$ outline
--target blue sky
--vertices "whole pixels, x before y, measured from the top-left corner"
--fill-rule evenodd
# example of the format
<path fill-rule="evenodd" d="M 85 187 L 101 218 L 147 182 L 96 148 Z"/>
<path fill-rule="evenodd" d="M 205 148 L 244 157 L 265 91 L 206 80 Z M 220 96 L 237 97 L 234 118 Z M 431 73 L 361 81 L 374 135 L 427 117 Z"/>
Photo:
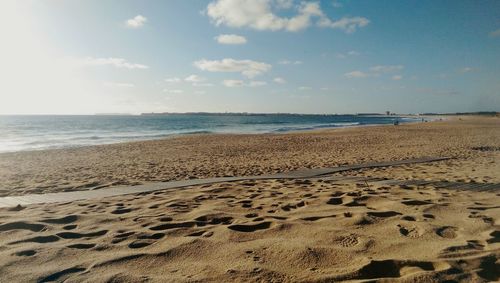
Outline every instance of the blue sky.
<path fill-rule="evenodd" d="M 200 111 L 330 113 L 381 112 L 387 110 L 404 113 L 500 110 L 500 1 L 351 1 L 229 0 L 195 1 L 92 1 L 17 1 L 5 0 L 0 5 L 1 21 L 0 30 L 5 42 L 0 48 L 0 74 L 4 81 L 0 86 L 0 114 L 85 114 L 117 112 L 123 113 Z"/>

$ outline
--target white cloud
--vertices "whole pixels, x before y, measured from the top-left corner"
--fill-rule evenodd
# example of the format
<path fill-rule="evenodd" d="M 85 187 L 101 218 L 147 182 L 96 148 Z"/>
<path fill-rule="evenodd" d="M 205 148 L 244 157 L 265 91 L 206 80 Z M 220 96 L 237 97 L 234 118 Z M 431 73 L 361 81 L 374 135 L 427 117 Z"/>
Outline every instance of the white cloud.
<path fill-rule="evenodd" d="M 115 58 L 111 57 L 107 58 L 100 58 L 86 57 L 88 58 L 78 59 L 74 60 L 77 65 L 90 66 L 113 66 L 117 68 L 136 69 L 148 69 L 149 67 L 145 65 L 141 64 L 133 63 L 128 62 L 126 59 L 120 58 Z"/>
<path fill-rule="evenodd" d="M 336 21 L 332 21 L 329 19 L 325 17 L 324 17 L 319 20 L 318 25 L 318 26 L 323 27 L 329 27 L 335 29 L 339 29 L 347 33 L 351 33 L 355 32 L 358 28 L 361 28 L 367 26 L 370 22 L 367 18 L 361 17 L 348 17 L 340 18 L 342 19 Z"/>
<path fill-rule="evenodd" d="M 500 29 L 497 29 L 497 30 L 490 32 L 489 36 L 490 35 L 492 37 L 500 37 Z"/>
<path fill-rule="evenodd" d="M 466 73 L 471 72 L 475 69 L 471 67 L 464 67 L 462 68 L 461 68 L 457 71 L 461 73 Z"/>
<path fill-rule="evenodd" d="M 240 87 L 244 85 L 244 82 L 241 80 L 225 80 L 221 83 L 225 86 L 228 87 Z"/>
<path fill-rule="evenodd" d="M 180 89 L 163 89 L 163 93 L 164 92 L 172 94 L 179 94 L 184 93 L 184 91 Z"/>
<path fill-rule="evenodd" d="M 305 90 L 311 90 L 312 88 L 308 86 L 302 86 L 297 89 L 302 90 L 304 91 Z"/>
<path fill-rule="evenodd" d="M 280 84 L 285 84 L 286 82 L 286 80 L 285 79 L 280 77 L 277 77 L 273 79 L 274 82 Z"/>
<path fill-rule="evenodd" d="M 166 78 L 165 81 L 166 82 L 170 84 L 174 84 L 184 82 L 190 83 L 192 86 L 197 87 L 204 87 L 213 86 L 213 84 L 206 82 L 206 78 L 196 75 L 193 74 L 188 76 L 183 79 L 176 77 Z"/>
<path fill-rule="evenodd" d="M 138 15 L 133 18 L 127 20 L 126 22 L 126 26 L 132 28 L 139 28 L 141 27 L 147 22 L 147 18 L 141 15 Z"/>
<path fill-rule="evenodd" d="M 360 55 L 360 53 L 354 50 L 350 50 L 352 51 L 348 51 L 347 54 L 351 56 L 356 56 Z"/>
<path fill-rule="evenodd" d="M 225 86 L 228 87 L 259 87 L 267 85 L 267 82 L 263 81 L 250 81 L 247 83 L 242 80 L 225 80 L 221 83 Z"/>
<path fill-rule="evenodd" d="M 204 59 L 194 62 L 194 65 L 201 70 L 213 72 L 238 72 L 247 77 L 252 78 L 256 76 L 266 72 L 270 70 L 272 66 L 266 63 L 249 60 L 237 60 L 229 58 L 227 58 L 220 60 L 206 60 Z"/>
<path fill-rule="evenodd" d="M 216 41 L 221 44 L 225 44 L 236 45 L 248 43 L 245 37 L 239 35 L 231 34 L 222 34 L 215 37 Z"/>
<path fill-rule="evenodd" d="M 135 85 L 131 83 L 127 83 L 113 82 L 104 82 L 104 85 L 107 87 L 125 88 L 130 88 L 135 87 Z"/>
<path fill-rule="evenodd" d="M 205 81 L 206 79 L 202 77 L 195 75 L 191 75 L 187 77 L 184 80 L 184 81 L 192 83 L 199 83 Z"/>
<path fill-rule="evenodd" d="M 303 62 L 298 60 L 294 61 L 286 60 L 282 60 L 278 62 L 278 64 L 283 65 L 299 65 L 303 63 Z"/>
<path fill-rule="evenodd" d="M 318 2 L 303 2 L 299 5 L 295 6 L 297 12 L 294 16 L 288 17 L 282 17 L 273 13 L 273 8 L 278 9 L 288 9 L 292 7 L 292 1 L 281 0 L 256 0 L 252 1 L 246 0 L 217 0 L 208 4 L 206 12 L 216 26 L 225 25 L 231 27 L 249 27 L 258 30 L 270 30 L 275 31 L 279 30 L 296 31 L 302 30 L 308 27 L 312 24 L 312 19 L 317 19 L 316 24 L 321 27 L 326 27 L 343 30 L 348 33 L 352 33 L 358 28 L 368 25 L 369 20 L 363 17 L 343 18 L 337 21 L 329 19 L 322 11 Z"/>
<path fill-rule="evenodd" d="M 197 90 L 193 92 L 195 93 L 193 94 L 204 94 L 207 92 L 203 90 Z"/>
<path fill-rule="evenodd" d="M 345 77 L 350 78 L 364 78 L 369 76 L 370 75 L 366 73 L 361 71 L 351 71 L 353 72 L 345 73 L 344 75 Z"/>
<path fill-rule="evenodd" d="M 171 78 L 167 78 L 166 77 L 165 82 L 170 83 L 176 83 L 181 82 L 181 79 L 177 77 L 173 77 Z"/>
<path fill-rule="evenodd" d="M 258 87 L 267 85 L 267 82 L 263 81 L 250 81 L 248 85 L 248 86 L 253 87 Z"/>
<path fill-rule="evenodd" d="M 344 74 L 345 77 L 350 78 L 358 78 L 375 77 L 380 76 L 380 75 L 385 73 L 389 73 L 402 70 L 405 67 L 401 65 L 378 65 L 369 68 L 369 72 L 365 72 L 361 71 L 358 70 L 347 73 Z M 396 75 L 391 78 L 394 80 L 398 80 L 402 78 L 402 76 L 400 75 Z"/>
<path fill-rule="evenodd" d="M 401 65 L 377 65 L 379 66 L 374 66 L 370 68 L 370 71 L 377 73 L 386 73 L 401 70 L 405 67 Z"/>

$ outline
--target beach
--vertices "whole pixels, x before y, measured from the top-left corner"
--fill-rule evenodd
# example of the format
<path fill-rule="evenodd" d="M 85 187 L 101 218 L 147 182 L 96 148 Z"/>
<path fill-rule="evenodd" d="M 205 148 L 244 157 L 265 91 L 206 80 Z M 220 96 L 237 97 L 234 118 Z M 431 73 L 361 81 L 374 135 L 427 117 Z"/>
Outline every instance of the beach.
<path fill-rule="evenodd" d="M 228 282 L 335 282 L 342 281 L 365 282 L 380 281 L 394 282 L 487 282 L 500 280 L 500 190 L 468 190 L 466 184 L 500 184 L 500 119 L 496 117 L 451 116 L 441 121 L 393 125 L 328 129 L 278 134 L 196 134 L 156 140 L 62 149 L 0 153 L 0 197 L 60 192 L 102 190 L 109 187 L 201 178 L 274 174 L 306 168 L 320 168 L 427 157 L 450 157 L 443 161 L 347 171 L 334 175 L 338 177 L 360 177 L 412 181 L 453 182 L 463 184 L 465 189 L 438 188 L 433 185 L 397 185 L 352 181 L 338 182 L 328 178 L 257 180 L 220 183 L 67 203 L 40 204 L 0 209 L 0 282 Z"/>
<path fill-rule="evenodd" d="M 439 156 L 456 157 L 461 162 L 465 162 L 474 157 L 485 155 L 482 151 L 470 149 L 474 147 L 497 146 L 499 141 L 498 118 L 485 118 L 466 117 L 428 123 L 417 123 L 410 125 L 357 127 L 278 134 L 217 134 L 187 135 L 167 139 L 65 149 L 7 153 L 0 154 L 0 179 L 2 184 L 0 196 L 80 190 L 89 190 L 116 185 L 132 185 L 141 183 L 212 177 L 257 175 L 283 172 L 304 168 L 320 168 L 377 161 L 398 160 L 428 156 Z M 482 181 L 482 176 L 469 172 L 465 175 L 455 178 L 452 171 L 439 178 L 454 179 L 467 178 L 471 180 Z M 489 173 L 487 177 L 499 179 L 498 174 Z"/>

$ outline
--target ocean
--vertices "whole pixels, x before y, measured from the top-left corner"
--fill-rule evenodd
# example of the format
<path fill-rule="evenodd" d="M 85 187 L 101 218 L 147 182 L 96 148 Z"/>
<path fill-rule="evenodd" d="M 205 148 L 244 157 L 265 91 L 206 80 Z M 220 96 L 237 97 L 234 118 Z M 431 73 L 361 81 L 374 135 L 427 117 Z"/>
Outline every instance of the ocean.
<path fill-rule="evenodd" d="M 370 115 L 308 115 L 286 114 L 198 114 L 138 115 L 37 115 L 30 116 L 24 115 L 0 116 L 0 152 L 9 152 L 73 147 L 114 143 L 139 140 L 157 139 L 176 135 L 202 133 L 274 133 L 325 128 L 350 127 L 355 126 L 392 124 L 397 120 L 401 123 L 418 121 L 422 119 L 392 116 Z"/>

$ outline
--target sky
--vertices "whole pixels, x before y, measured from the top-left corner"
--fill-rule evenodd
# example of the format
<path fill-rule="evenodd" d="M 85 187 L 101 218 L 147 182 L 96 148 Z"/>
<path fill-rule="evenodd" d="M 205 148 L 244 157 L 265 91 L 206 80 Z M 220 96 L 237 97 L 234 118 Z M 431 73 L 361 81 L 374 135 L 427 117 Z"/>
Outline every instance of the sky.
<path fill-rule="evenodd" d="M 138 0 L 1 0 L 0 8 L 0 114 L 67 114 L 179 112 L 338 113 L 394 112 L 404 113 L 488 111 L 500 111 L 500 1 L 426 1 L 368 1 L 340 0 L 310 1 L 275 0 L 172 0 L 168 1 Z"/>

